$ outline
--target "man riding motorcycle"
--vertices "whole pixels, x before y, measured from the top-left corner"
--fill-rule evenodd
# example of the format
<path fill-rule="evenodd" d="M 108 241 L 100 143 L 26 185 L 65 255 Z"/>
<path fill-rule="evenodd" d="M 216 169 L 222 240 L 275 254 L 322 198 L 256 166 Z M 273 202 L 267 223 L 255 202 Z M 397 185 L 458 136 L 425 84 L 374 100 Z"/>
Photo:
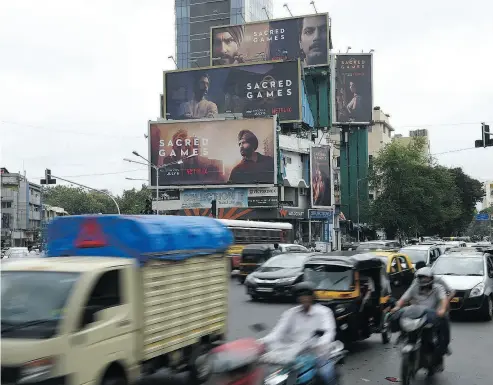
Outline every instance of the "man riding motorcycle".
<path fill-rule="evenodd" d="M 450 330 L 448 322 L 446 318 L 449 300 L 446 293 L 446 289 L 440 284 L 435 282 L 433 271 L 428 267 L 420 268 L 416 273 L 416 282 L 405 292 L 391 312 L 394 313 L 404 307 L 408 302 L 425 307 L 430 309 L 429 318 L 437 327 L 439 339 L 439 353 L 442 358 L 448 351 L 448 345 L 450 341 Z M 439 365 L 442 365 L 441 360 Z"/>
<path fill-rule="evenodd" d="M 267 336 L 258 341 L 262 343 L 267 347 L 281 344 L 296 347 L 308 341 L 314 334 L 318 330 L 323 330 L 324 334 L 317 339 L 313 347 L 316 349 L 322 349 L 334 341 L 336 333 L 336 324 L 333 313 L 328 307 L 314 303 L 314 288 L 312 284 L 308 282 L 302 282 L 294 286 L 294 293 L 297 298 L 300 305 L 292 308 L 284 312 L 276 326 Z M 320 377 L 324 383 L 329 384 L 334 376 L 334 366 L 321 358 L 318 363 L 318 370 Z"/>

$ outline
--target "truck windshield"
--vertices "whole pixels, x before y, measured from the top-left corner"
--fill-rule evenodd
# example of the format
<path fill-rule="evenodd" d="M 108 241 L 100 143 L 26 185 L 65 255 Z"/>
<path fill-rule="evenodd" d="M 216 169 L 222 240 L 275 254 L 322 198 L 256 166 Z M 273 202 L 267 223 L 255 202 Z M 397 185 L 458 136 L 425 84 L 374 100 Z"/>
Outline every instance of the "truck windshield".
<path fill-rule="evenodd" d="M 1 276 L 1 311 L 2 339 L 10 332 L 13 334 L 26 333 L 34 338 L 33 328 L 54 332 L 59 320 L 63 317 L 66 301 L 74 284 L 80 275 L 79 273 L 65 272 L 25 271 L 2 271 Z"/>
<path fill-rule="evenodd" d="M 306 266 L 304 273 L 305 279 L 312 282 L 315 286 L 315 290 L 340 291 L 349 291 L 353 283 L 353 270 L 350 268 L 345 266 L 329 265 L 322 265 L 318 266 Z"/>

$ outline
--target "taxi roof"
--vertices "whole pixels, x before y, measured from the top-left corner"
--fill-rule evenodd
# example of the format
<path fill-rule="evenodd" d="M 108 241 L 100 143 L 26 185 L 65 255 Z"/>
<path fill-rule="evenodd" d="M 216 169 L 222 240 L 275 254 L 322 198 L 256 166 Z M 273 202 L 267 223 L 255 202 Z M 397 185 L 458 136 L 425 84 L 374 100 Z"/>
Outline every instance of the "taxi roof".
<path fill-rule="evenodd" d="M 366 253 L 355 254 L 351 256 L 344 255 L 340 252 L 334 252 L 330 253 L 321 253 L 313 254 L 304 264 L 312 264 L 316 263 L 325 264 L 335 264 L 362 269 L 380 268 L 384 265 L 383 261 L 377 256 L 370 252 Z"/>
<path fill-rule="evenodd" d="M 92 257 L 54 257 L 52 258 L 18 259 L 9 261 L 2 265 L 1 271 L 31 271 L 74 272 L 84 272 L 114 267 L 119 266 L 132 265 L 136 264 L 135 260 L 115 257 L 100 257 L 96 258 Z"/>

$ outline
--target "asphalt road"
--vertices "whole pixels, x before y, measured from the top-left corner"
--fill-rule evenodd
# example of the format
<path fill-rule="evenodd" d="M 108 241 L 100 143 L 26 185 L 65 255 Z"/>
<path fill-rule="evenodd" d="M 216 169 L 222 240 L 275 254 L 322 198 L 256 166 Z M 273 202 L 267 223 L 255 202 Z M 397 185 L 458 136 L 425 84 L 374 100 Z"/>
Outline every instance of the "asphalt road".
<path fill-rule="evenodd" d="M 493 322 L 487 323 L 470 319 L 453 319 L 452 324 L 452 339 L 451 348 L 454 354 L 446 359 L 444 372 L 435 376 L 430 382 L 425 379 L 416 381 L 416 385 L 425 384 L 452 385 L 491 385 L 493 372 Z M 399 377 L 399 350 L 393 343 L 382 345 L 380 335 L 376 335 L 368 340 L 354 344 L 342 368 L 343 379 L 345 385 L 355 385 L 392 384 L 386 377 Z M 272 328 L 283 311 L 291 307 L 293 303 L 251 302 L 243 287 L 232 280 L 230 287 L 229 312 L 229 331 L 228 336 L 229 340 L 250 336 L 262 337 L 262 333 L 257 335 L 249 329 L 249 325 L 261 322 Z M 186 376 L 182 376 L 166 379 L 163 373 L 148 379 L 145 383 L 150 385 L 158 382 L 162 385 L 171 384 L 187 384 Z"/>

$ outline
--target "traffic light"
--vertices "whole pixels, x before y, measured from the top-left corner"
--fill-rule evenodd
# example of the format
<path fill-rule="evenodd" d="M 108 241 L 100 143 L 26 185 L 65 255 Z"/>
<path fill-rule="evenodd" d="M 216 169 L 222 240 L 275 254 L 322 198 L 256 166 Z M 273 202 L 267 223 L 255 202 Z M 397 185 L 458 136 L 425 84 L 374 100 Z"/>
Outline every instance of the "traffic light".
<path fill-rule="evenodd" d="M 49 184 L 56 184 L 56 179 L 53 179 L 51 175 L 51 170 L 49 169 L 45 169 L 45 178 L 40 180 L 40 184 L 44 185 Z"/>
<path fill-rule="evenodd" d="M 215 198 L 213 201 L 212 199 L 211 206 L 211 210 L 212 216 L 213 218 L 217 218 L 217 202 Z"/>
<path fill-rule="evenodd" d="M 482 139 L 480 140 L 476 140 L 475 142 L 475 146 L 476 148 L 481 147 L 486 147 L 493 146 L 493 137 L 491 132 L 490 134 L 490 128 L 488 124 L 482 123 L 482 129 L 481 131 L 482 135 Z"/>

